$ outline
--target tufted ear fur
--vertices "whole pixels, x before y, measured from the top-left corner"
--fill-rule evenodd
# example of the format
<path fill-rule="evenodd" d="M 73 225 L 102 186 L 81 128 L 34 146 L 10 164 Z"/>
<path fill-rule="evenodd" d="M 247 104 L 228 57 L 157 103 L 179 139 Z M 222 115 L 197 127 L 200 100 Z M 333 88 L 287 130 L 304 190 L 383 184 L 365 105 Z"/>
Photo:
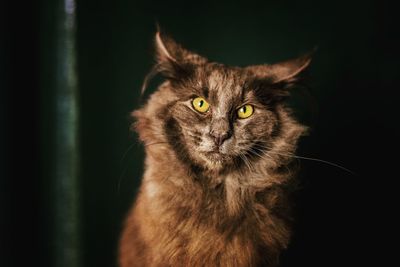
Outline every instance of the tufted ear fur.
<path fill-rule="evenodd" d="M 156 34 L 155 39 L 156 55 L 157 63 L 162 64 L 170 64 L 172 61 L 176 64 L 202 64 L 208 61 L 199 55 L 184 48 L 179 44 L 175 42 L 172 38 L 166 35 L 159 31 Z"/>
<path fill-rule="evenodd" d="M 145 89 L 149 80 L 157 74 L 159 73 L 166 78 L 170 80 L 175 81 L 184 79 L 189 76 L 192 72 L 195 66 L 206 63 L 207 59 L 184 48 L 170 37 L 158 30 L 155 36 L 155 54 L 156 64 L 151 71 L 147 76 L 142 87 L 142 94 Z"/>
<path fill-rule="evenodd" d="M 304 73 L 310 64 L 313 51 L 300 57 L 271 65 L 256 65 L 245 68 L 251 73 L 252 79 L 249 85 L 251 87 L 255 90 L 257 95 L 265 102 L 270 103 L 280 101 L 289 96 L 289 90 L 294 87 L 300 86 Z"/>
<path fill-rule="evenodd" d="M 286 83 L 292 83 L 299 79 L 302 73 L 306 70 L 310 63 L 312 54 L 311 52 L 300 57 L 282 62 L 271 65 L 261 65 L 251 66 L 247 68 L 253 73 L 255 79 L 264 80 L 268 80 L 271 84 Z"/>
<path fill-rule="evenodd" d="M 309 53 L 300 57 L 279 63 L 270 66 L 270 71 L 273 78 L 273 83 L 286 82 L 293 82 L 298 79 L 303 72 L 307 69 L 311 61 L 311 53 Z"/>

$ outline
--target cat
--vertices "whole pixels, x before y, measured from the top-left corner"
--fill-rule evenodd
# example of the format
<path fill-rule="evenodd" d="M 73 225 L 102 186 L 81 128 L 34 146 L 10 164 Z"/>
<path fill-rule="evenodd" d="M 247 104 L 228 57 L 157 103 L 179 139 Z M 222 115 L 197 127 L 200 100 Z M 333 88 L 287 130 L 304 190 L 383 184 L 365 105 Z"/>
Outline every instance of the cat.
<path fill-rule="evenodd" d="M 290 91 L 299 84 L 311 60 L 311 54 L 276 64 L 250 66 L 241 68 L 219 64 L 184 48 L 170 37 L 158 31 L 155 36 L 156 64 L 144 82 L 143 91 L 149 79 L 158 73 L 166 79 L 149 98 L 148 103 L 131 114 L 136 119 L 133 125 L 145 147 L 146 155 L 144 177 L 135 202 L 125 222 L 120 242 L 119 263 L 120 267 L 147 266 L 219 266 L 224 267 L 247 266 L 278 266 L 280 253 L 289 245 L 292 222 L 290 196 L 296 185 L 295 173 L 297 168 L 292 156 L 296 149 L 299 138 L 307 132 L 307 127 L 296 121 L 285 101 Z"/>

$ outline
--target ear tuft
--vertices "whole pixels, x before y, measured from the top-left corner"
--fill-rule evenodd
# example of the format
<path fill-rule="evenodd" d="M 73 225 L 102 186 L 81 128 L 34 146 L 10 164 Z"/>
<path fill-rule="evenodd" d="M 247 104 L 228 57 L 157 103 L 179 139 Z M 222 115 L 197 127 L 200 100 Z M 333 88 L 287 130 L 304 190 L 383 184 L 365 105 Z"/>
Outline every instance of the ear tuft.
<path fill-rule="evenodd" d="M 170 37 L 158 29 L 155 36 L 156 58 L 157 62 L 162 64 L 164 62 L 174 62 L 177 64 L 201 64 L 207 62 L 205 58 L 184 48 Z"/>
<path fill-rule="evenodd" d="M 155 41 L 157 52 L 158 60 L 171 60 L 175 61 L 170 54 L 164 44 L 161 38 L 161 33 L 158 31 L 156 34 Z"/>
<path fill-rule="evenodd" d="M 267 64 L 263 65 L 257 65 L 246 67 L 246 69 L 250 72 L 254 79 L 262 83 L 267 82 L 265 83 L 272 84 L 285 83 L 286 85 L 293 84 L 301 78 L 301 74 L 307 69 L 311 62 L 312 56 L 316 49 L 304 55 L 297 58 L 274 64 L 270 65 Z"/>
<path fill-rule="evenodd" d="M 180 81 L 190 76 L 193 71 L 195 65 L 199 64 L 203 64 L 207 62 L 207 59 L 184 48 L 170 37 L 161 31 L 159 26 L 157 24 L 157 31 L 154 38 L 156 63 L 154 66 L 145 78 L 142 87 L 142 95 L 145 90 L 150 80 L 159 73 L 166 78 L 173 81 Z"/>
<path fill-rule="evenodd" d="M 311 62 L 314 51 L 306 54 L 295 59 L 289 60 L 275 64 L 269 66 L 269 73 L 273 82 L 278 83 L 287 81 L 288 82 L 292 82 L 297 79 L 299 75 L 307 69 Z"/>
<path fill-rule="evenodd" d="M 315 48 L 313 51 L 297 58 L 278 63 L 271 65 L 258 65 L 246 67 L 250 77 L 248 86 L 254 89 L 257 95 L 266 102 L 270 103 L 275 102 L 279 102 L 287 98 L 290 94 L 290 89 L 298 87 L 306 86 L 303 79 L 305 70 L 307 69 L 311 62 L 312 56 L 315 51 Z"/>
<path fill-rule="evenodd" d="M 159 31 L 158 30 L 155 36 L 156 58 L 158 63 L 162 62 L 169 61 L 177 62 L 177 59 L 175 57 L 179 55 L 179 50 L 184 49 L 181 47 L 173 40 Z"/>

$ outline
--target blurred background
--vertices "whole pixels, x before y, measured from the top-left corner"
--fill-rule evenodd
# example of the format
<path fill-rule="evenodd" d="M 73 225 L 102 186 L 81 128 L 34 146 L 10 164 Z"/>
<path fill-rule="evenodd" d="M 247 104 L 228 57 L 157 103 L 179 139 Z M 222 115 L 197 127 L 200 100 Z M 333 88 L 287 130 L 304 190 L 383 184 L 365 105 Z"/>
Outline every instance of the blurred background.
<path fill-rule="evenodd" d="M 52 0 L 27 1 L 27 3 L 6 0 L 0 7 L 0 113 L 1 117 L 0 202 L 0 266 L 81 266 L 116 267 L 117 246 L 123 220 L 137 192 L 143 169 L 143 148 L 137 140 L 137 136 L 129 131 L 130 121 L 129 113 L 144 103 L 146 96 L 140 99 L 140 85 L 153 63 L 153 40 L 156 22 L 181 44 L 215 61 L 238 66 L 276 62 L 298 56 L 318 46 L 310 71 L 311 79 L 309 92 L 295 92 L 291 101 L 299 118 L 312 128 L 310 135 L 302 140 L 298 155 L 331 161 L 352 170 L 356 175 L 329 165 L 303 160 L 300 176 L 302 187 L 297 196 L 295 234 L 289 248 L 282 256 L 282 266 L 360 266 L 367 263 L 384 267 L 397 245 L 388 245 L 397 228 L 392 216 L 398 208 L 393 207 L 396 191 L 392 183 L 397 177 L 397 156 L 390 156 L 391 151 L 395 152 L 399 137 L 398 98 L 398 84 L 400 36 L 396 20 L 397 10 L 386 1 L 255 1 L 210 1 Z M 158 82 L 153 82 L 148 92 L 153 91 Z"/>

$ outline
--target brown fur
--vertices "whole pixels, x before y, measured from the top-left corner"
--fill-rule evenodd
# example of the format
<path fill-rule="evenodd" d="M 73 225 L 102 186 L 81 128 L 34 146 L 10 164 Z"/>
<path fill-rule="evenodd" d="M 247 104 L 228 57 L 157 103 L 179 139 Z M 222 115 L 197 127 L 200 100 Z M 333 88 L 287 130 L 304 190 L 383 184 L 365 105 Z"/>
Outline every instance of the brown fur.
<path fill-rule="evenodd" d="M 287 247 L 290 237 L 290 203 L 288 199 L 295 182 L 291 155 L 295 150 L 298 139 L 306 130 L 293 119 L 283 100 L 298 80 L 300 74 L 309 64 L 310 59 L 305 57 L 275 65 L 252 66 L 245 68 L 231 67 L 211 62 L 204 58 L 186 50 L 169 38 L 158 33 L 156 37 L 157 56 L 158 62 L 151 75 L 158 72 L 168 78 L 150 98 L 146 106 L 132 113 L 136 119 L 135 128 L 146 147 L 145 172 L 138 196 L 125 224 L 120 244 L 120 267 L 150 266 L 278 266 L 280 252 Z M 204 152 L 210 145 L 208 130 L 230 129 L 233 135 L 224 144 L 225 153 L 215 155 Z M 207 114 L 199 114 L 190 107 L 190 100 L 195 96 L 205 97 L 212 108 Z M 234 117 L 234 110 L 245 103 L 251 103 L 255 108 L 254 116 L 241 121 Z"/>

